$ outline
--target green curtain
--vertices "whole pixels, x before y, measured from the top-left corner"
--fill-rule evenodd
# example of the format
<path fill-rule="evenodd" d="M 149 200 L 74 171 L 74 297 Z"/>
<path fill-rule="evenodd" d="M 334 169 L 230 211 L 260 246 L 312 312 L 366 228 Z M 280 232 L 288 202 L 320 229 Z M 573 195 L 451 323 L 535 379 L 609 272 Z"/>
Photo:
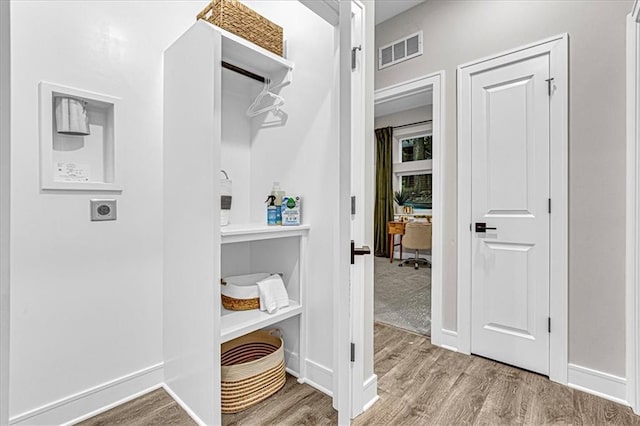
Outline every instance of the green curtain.
<path fill-rule="evenodd" d="M 390 256 L 387 231 L 387 222 L 393 220 L 394 216 L 392 181 L 392 126 L 375 130 L 377 143 L 376 144 L 376 193 L 374 215 L 374 252 L 376 256 Z"/>

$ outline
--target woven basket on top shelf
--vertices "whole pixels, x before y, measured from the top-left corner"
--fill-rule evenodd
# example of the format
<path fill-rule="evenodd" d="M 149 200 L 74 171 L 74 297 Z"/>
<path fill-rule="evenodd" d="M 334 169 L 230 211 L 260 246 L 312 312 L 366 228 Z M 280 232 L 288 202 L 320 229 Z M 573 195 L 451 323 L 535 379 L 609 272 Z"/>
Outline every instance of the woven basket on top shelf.
<path fill-rule="evenodd" d="M 227 414 L 240 412 L 262 401 L 272 395 L 284 386 L 286 379 L 283 342 L 281 337 L 273 335 L 277 330 L 264 331 L 260 330 L 222 344 L 221 353 L 221 412 Z"/>
<path fill-rule="evenodd" d="M 283 28 L 260 15 L 248 7 L 236 0 L 213 0 L 204 10 L 197 15 L 197 19 L 203 19 L 223 29 L 254 43 L 255 44 L 280 56 L 283 56 Z"/>

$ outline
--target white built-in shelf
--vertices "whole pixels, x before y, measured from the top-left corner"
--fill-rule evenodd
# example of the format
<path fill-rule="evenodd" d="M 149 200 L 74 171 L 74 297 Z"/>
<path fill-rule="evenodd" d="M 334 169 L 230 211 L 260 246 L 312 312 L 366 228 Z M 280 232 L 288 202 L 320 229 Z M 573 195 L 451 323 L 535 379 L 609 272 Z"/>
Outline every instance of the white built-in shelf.
<path fill-rule="evenodd" d="M 221 341 L 225 342 L 252 332 L 269 326 L 284 320 L 302 314 L 302 306 L 298 303 L 290 300 L 288 307 L 282 308 L 272 314 L 255 309 L 243 311 L 232 311 L 221 308 Z"/>
<path fill-rule="evenodd" d="M 197 21 L 222 35 L 222 60 L 241 67 L 260 75 L 266 74 L 271 75 L 293 69 L 293 63 L 253 43 L 214 25 L 204 20 Z"/>
<path fill-rule="evenodd" d="M 251 223 L 249 224 L 231 224 L 221 228 L 221 243 L 223 244 L 262 240 L 269 239 L 293 237 L 307 235 L 311 225 L 287 226 L 269 226 L 263 223 Z"/>

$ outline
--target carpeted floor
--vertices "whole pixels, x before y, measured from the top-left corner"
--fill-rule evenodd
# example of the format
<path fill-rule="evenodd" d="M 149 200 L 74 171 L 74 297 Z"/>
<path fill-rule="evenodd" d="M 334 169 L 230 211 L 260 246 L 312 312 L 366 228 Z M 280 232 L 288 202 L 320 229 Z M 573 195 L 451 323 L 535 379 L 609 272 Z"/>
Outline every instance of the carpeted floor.
<path fill-rule="evenodd" d="M 410 265 L 399 267 L 399 260 L 389 264 L 389 258 L 375 257 L 374 306 L 374 317 L 376 322 L 383 323 L 425 335 L 430 336 L 431 318 L 431 269 L 422 264 L 417 271 Z"/>

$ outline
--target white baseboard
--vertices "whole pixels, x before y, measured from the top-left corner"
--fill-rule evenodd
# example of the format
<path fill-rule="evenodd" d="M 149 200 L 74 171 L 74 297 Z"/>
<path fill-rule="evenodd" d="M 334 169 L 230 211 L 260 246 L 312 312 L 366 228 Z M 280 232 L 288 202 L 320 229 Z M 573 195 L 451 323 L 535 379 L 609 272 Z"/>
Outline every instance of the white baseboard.
<path fill-rule="evenodd" d="M 94 416 L 151 391 L 161 387 L 163 380 L 163 363 L 159 363 L 140 370 L 113 380 L 17 415 L 10 418 L 9 425 L 60 425 L 73 424 Z"/>
<path fill-rule="evenodd" d="M 306 359 L 306 377 L 300 378 L 298 382 L 307 384 L 324 393 L 331 397 L 334 395 L 331 390 L 333 386 L 333 374 L 332 370 L 322 365 L 308 359 Z"/>
<path fill-rule="evenodd" d="M 363 387 L 363 397 L 364 405 L 362 409 L 363 412 L 369 409 L 379 398 L 377 391 L 377 375 L 374 374 L 368 379 L 364 382 Z"/>
<path fill-rule="evenodd" d="M 432 329 L 432 343 L 442 348 L 456 352 L 458 351 L 458 336 L 457 332 L 445 329 L 441 329 L 437 335 Z"/>
<path fill-rule="evenodd" d="M 191 409 L 188 405 L 184 403 L 170 387 L 165 383 L 162 386 L 166 392 L 170 395 L 191 418 L 194 422 L 200 426 L 207 426 L 206 423 L 201 420 Z"/>
<path fill-rule="evenodd" d="M 285 367 L 286 372 L 299 379 L 301 375 L 300 370 L 300 358 L 298 353 L 296 352 L 289 351 L 285 349 L 284 353 L 285 361 L 286 369 Z"/>
<path fill-rule="evenodd" d="M 626 399 L 626 379 L 621 377 L 573 364 L 568 364 L 568 386 L 575 389 L 601 397 L 624 405 L 629 405 Z"/>

